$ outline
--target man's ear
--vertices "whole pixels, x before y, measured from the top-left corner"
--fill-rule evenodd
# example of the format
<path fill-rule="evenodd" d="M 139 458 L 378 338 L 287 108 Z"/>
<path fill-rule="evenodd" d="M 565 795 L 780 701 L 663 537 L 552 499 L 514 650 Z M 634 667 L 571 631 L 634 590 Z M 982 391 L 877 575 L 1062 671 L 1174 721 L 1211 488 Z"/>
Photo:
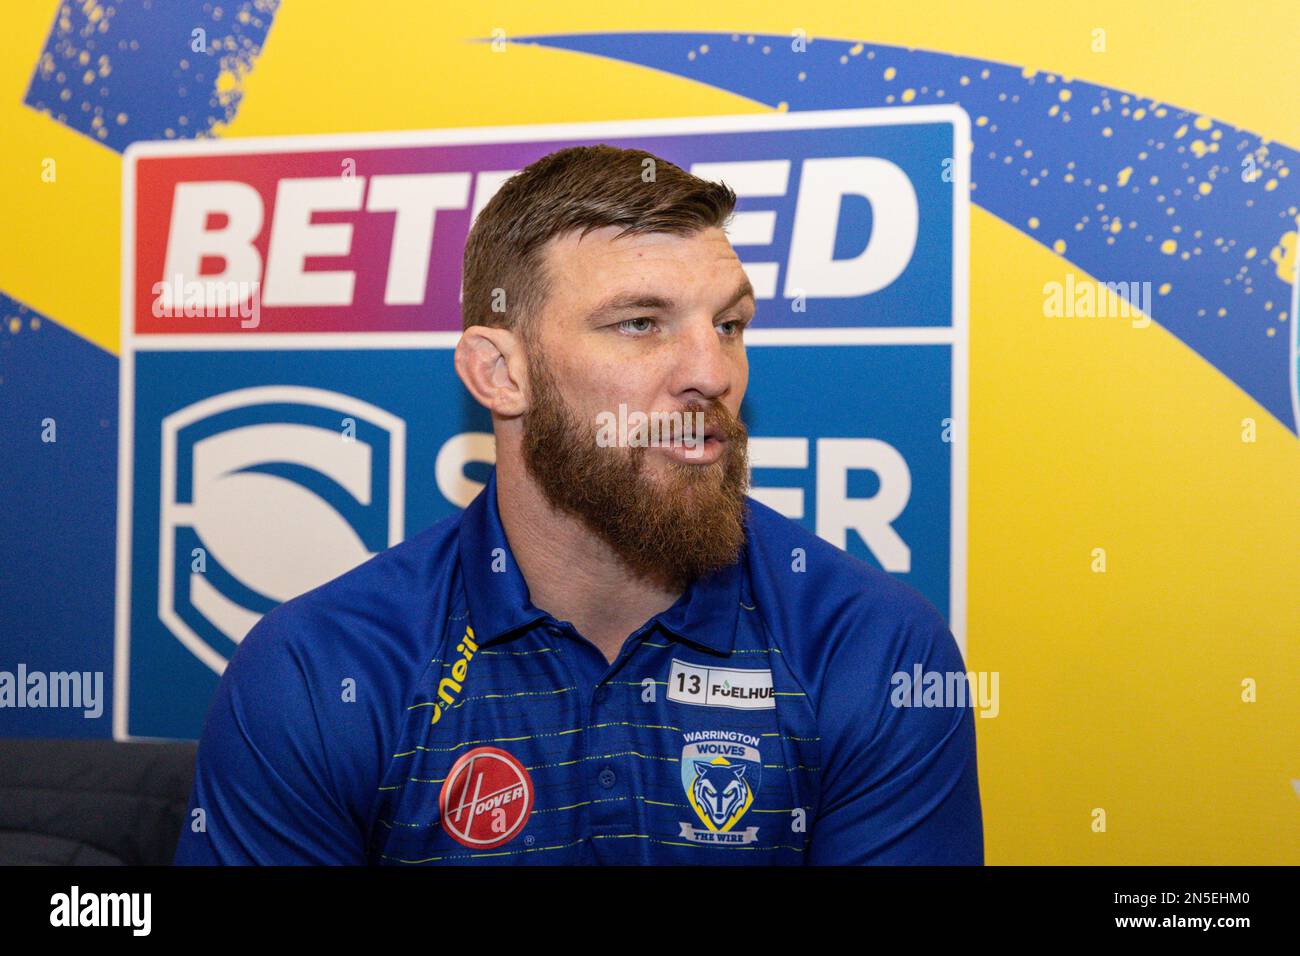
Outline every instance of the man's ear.
<path fill-rule="evenodd" d="M 457 373 L 467 389 L 476 400 L 496 416 L 511 418 L 521 415 L 527 410 L 526 368 L 520 339 L 511 331 L 495 327 L 473 326 L 464 331 L 456 347 L 454 360 Z"/>

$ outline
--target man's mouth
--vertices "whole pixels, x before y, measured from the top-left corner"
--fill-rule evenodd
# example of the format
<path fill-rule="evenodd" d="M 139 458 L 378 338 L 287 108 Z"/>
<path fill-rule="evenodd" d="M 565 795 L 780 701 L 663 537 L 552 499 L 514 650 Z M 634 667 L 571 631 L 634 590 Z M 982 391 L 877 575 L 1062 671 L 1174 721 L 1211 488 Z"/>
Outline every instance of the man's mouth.
<path fill-rule="evenodd" d="M 689 464 L 711 464 L 719 460 L 726 451 L 727 441 L 725 431 L 717 427 L 709 427 L 700 432 L 696 432 L 688 436 L 676 435 L 663 446 L 663 451 L 671 458 Z"/>
<path fill-rule="evenodd" d="M 721 444 L 726 442 L 725 434 L 721 429 L 711 428 L 699 434 L 685 437 L 676 434 L 667 444 L 674 447 L 701 447 L 711 442 Z"/>
<path fill-rule="evenodd" d="M 725 444 L 726 440 L 726 431 L 715 424 L 698 430 L 678 431 L 671 435 L 664 444 L 674 448 L 697 449 Z"/>

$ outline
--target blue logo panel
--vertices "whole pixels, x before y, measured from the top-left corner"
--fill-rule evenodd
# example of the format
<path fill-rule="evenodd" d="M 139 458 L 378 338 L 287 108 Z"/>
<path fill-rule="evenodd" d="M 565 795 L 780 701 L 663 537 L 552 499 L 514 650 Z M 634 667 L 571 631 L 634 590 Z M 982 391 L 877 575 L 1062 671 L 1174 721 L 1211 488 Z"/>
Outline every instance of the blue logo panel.
<path fill-rule="evenodd" d="M 950 419 L 952 415 L 952 346 L 944 344 L 763 347 L 749 348 L 750 385 L 743 413 L 751 435 L 754 495 L 860 559 L 894 574 L 922 592 L 946 616 L 950 615 L 953 477 Z"/>
<path fill-rule="evenodd" d="M 199 728 L 219 674 L 249 627 L 271 607 L 344 571 L 456 509 L 434 482 L 438 451 L 467 427 L 490 431 L 489 417 L 463 394 L 446 349 L 143 351 L 135 354 L 135 475 L 132 505 L 128 731 L 132 737 L 189 737 Z M 485 477 L 487 464 L 464 470 Z"/>

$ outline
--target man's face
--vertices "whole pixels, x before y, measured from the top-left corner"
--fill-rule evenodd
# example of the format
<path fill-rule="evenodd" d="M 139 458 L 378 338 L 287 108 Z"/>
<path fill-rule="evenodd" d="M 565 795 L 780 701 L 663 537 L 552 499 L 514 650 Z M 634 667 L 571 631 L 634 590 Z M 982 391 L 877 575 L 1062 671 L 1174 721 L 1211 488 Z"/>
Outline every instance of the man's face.
<path fill-rule="evenodd" d="M 523 456 L 530 474 L 554 505 L 576 515 L 603 537 L 634 570 L 675 586 L 734 562 L 743 541 L 743 505 L 748 476 L 745 430 L 738 417 L 749 371 L 741 333 L 754 314 L 755 303 L 742 267 L 721 229 L 707 229 L 686 237 L 660 233 L 612 239 L 620 230 L 610 226 L 578 239 L 578 231 L 551 241 L 545 255 L 552 290 L 543 314 L 535 317 L 527 346 L 530 407 L 523 417 Z M 654 445 L 603 446 L 598 440 L 599 424 L 618 417 L 622 405 L 631 413 L 704 413 L 705 437 L 674 432 Z M 678 414 L 664 421 L 695 423 L 696 416 Z"/>

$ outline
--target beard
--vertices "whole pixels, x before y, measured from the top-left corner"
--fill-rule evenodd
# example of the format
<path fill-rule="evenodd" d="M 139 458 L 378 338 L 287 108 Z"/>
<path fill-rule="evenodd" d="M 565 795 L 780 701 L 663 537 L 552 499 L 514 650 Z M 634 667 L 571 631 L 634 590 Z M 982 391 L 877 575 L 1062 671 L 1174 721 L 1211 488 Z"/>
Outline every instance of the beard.
<path fill-rule="evenodd" d="M 523 416 L 522 454 L 527 471 L 554 508 L 574 516 L 609 545 L 630 570 L 675 590 L 691 581 L 737 562 L 744 539 L 745 494 L 748 482 L 747 429 L 722 403 L 693 404 L 681 409 L 682 413 L 703 412 L 705 428 L 716 428 L 725 440 L 722 456 L 711 464 L 689 464 L 668 460 L 662 477 L 649 471 L 645 446 L 599 447 L 594 422 L 586 423 L 565 401 L 547 365 L 533 347 L 527 356 L 532 404 Z"/>

